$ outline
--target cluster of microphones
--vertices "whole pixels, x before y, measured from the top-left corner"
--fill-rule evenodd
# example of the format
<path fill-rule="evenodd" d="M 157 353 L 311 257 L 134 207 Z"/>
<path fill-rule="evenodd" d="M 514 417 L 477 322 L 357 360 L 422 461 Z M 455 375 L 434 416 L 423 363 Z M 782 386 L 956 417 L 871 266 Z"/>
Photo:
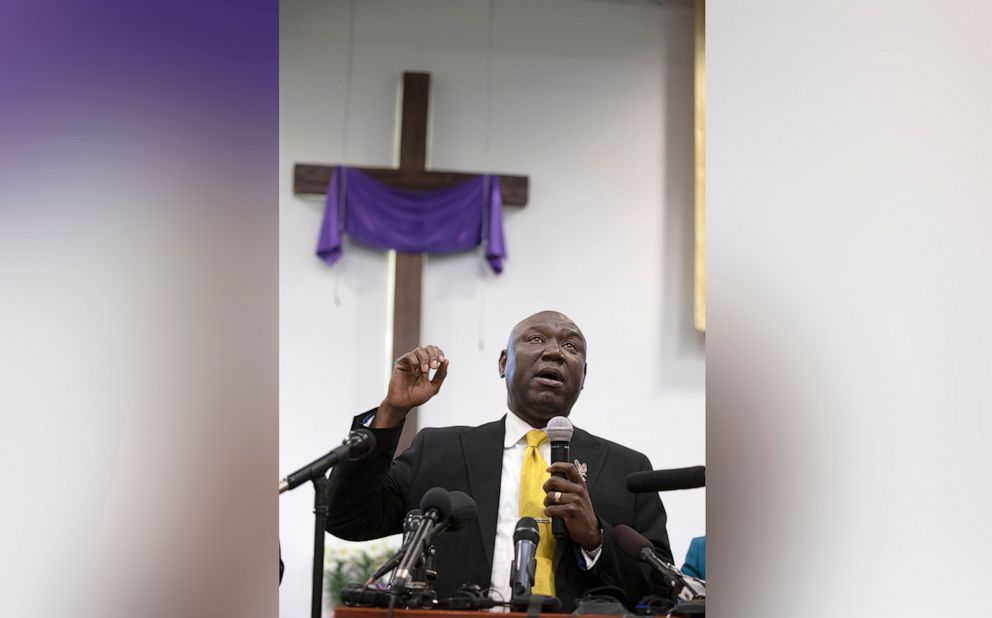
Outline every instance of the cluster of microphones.
<path fill-rule="evenodd" d="M 405 516 L 401 548 L 389 559 L 373 572 L 364 584 L 352 584 L 343 590 L 341 597 L 345 604 L 354 606 L 432 608 L 456 610 L 487 609 L 499 605 L 507 605 L 515 609 L 523 609 L 529 604 L 536 571 L 536 552 L 539 541 L 539 532 L 536 520 L 530 517 L 520 518 L 513 534 L 514 558 L 511 568 L 512 601 L 501 602 L 479 593 L 472 595 L 470 586 L 445 599 L 438 599 L 431 587 L 431 581 L 437 577 L 435 540 L 444 532 L 460 530 L 474 521 L 477 515 L 477 506 L 473 498 L 461 491 L 448 491 L 438 486 L 427 491 L 421 500 L 419 509 L 412 510 Z M 540 608 L 546 611 L 560 609 L 557 599 L 545 598 Z"/>
<path fill-rule="evenodd" d="M 450 607 L 447 603 L 438 600 L 431 586 L 431 581 L 437 578 L 435 540 L 446 531 L 457 531 L 472 523 L 477 515 L 477 505 L 473 498 L 461 491 L 448 491 L 438 486 L 427 491 L 421 499 L 420 508 L 411 510 L 404 519 L 401 547 L 394 555 L 373 572 L 364 584 L 352 584 L 342 591 L 341 598 L 344 603 L 353 606 L 470 609 L 481 609 L 494 606 L 492 604 L 469 607 Z M 384 582 L 380 582 L 388 573 L 390 577 Z"/>
<path fill-rule="evenodd" d="M 497 600 L 486 595 L 476 586 L 468 586 L 444 599 L 438 599 L 431 582 L 437 577 L 435 540 L 446 531 L 458 531 L 476 520 L 478 510 L 475 500 L 466 493 L 434 487 L 423 495 L 418 509 L 411 510 L 404 519 L 402 541 L 399 550 L 371 574 L 366 582 L 347 585 L 341 594 L 341 601 L 348 606 L 464 610 L 478 610 L 501 606 L 530 613 L 561 610 L 557 598 L 531 594 L 535 580 L 537 551 L 540 541 L 537 521 L 531 517 L 522 517 L 515 526 L 513 537 L 514 556 L 510 576 L 511 599 Z M 658 555 L 651 541 L 629 526 L 621 524 L 613 527 L 613 540 L 622 551 L 647 565 L 656 574 L 657 594 L 639 603 L 638 610 L 647 614 L 678 616 L 702 616 L 705 612 L 705 581 L 686 575 Z M 359 429 L 352 432 L 342 445 L 280 481 L 280 493 L 323 476 L 331 466 L 344 459 L 356 460 L 365 456 L 374 448 L 375 438 L 369 430 Z M 627 477 L 627 489 L 635 494 L 705 487 L 705 467 L 695 467 L 634 473 Z M 572 433 L 571 423 L 565 417 L 556 417 L 547 426 L 553 462 L 569 461 L 569 443 Z M 563 524 L 553 517 L 553 535 L 559 537 L 567 534 Z"/>
<path fill-rule="evenodd" d="M 531 517 L 521 517 L 513 531 L 513 560 L 510 571 L 511 598 L 501 601 L 485 596 L 478 587 L 468 586 L 445 599 L 438 599 L 430 583 L 437 578 L 435 540 L 446 531 L 457 531 L 472 523 L 479 511 L 474 499 L 464 492 L 435 487 L 426 491 L 420 501 L 420 508 L 408 512 L 403 523 L 403 539 L 398 551 L 371 574 L 366 582 L 351 584 L 342 591 L 341 599 L 346 605 L 369 607 L 393 607 L 477 610 L 503 605 L 515 611 L 557 611 L 561 608 L 557 598 L 531 594 L 535 576 L 537 549 L 540 542 L 537 521 Z M 613 527 L 613 539 L 623 552 L 648 565 L 657 577 L 657 594 L 641 603 L 638 609 L 644 613 L 677 616 L 701 616 L 705 614 L 706 582 L 684 574 L 659 556 L 651 542 L 631 527 L 622 524 Z M 351 432 L 340 446 L 289 475 L 279 483 L 279 493 L 322 478 L 332 466 L 345 459 L 355 461 L 369 454 L 375 447 L 375 436 L 365 428 Z M 707 470 L 702 466 L 634 473 L 627 477 L 627 489 L 635 494 L 705 487 Z M 552 462 L 569 461 L 569 443 L 572 437 L 572 424 L 566 417 L 555 417 L 547 426 Z M 559 538 L 568 534 L 558 517 L 552 519 L 552 534 Z"/>
<path fill-rule="evenodd" d="M 531 592 L 535 579 L 537 550 L 540 540 L 538 525 L 534 518 L 524 517 L 517 522 L 513 535 L 514 558 L 511 567 L 510 584 L 512 599 L 502 603 L 489 597 L 464 590 L 446 599 L 438 599 L 431 587 L 431 581 L 436 578 L 434 540 L 445 531 L 457 531 L 472 523 L 477 516 L 477 505 L 467 493 L 435 487 L 425 493 L 418 508 L 408 512 L 404 522 L 402 543 L 399 550 L 373 573 L 364 584 L 353 584 L 342 591 L 342 602 L 351 606 L 427 608 L 462 610 L 488 609 L 497 605 L 505 605 L 514 610 L 524 611 L 533 604 Z M 660 577 L 659 599 L 671 601 L 663 606 L 667 611 L 677 607 L 678 615 L 700 615 L 704 610 L 705 582 L 682 573 L 678 568 L 659 557 L 651 541 L 627 525 L 618 525 L 613 530 L 613 538 L 621 550 L 649 566 Z M 561 608 L 556 598 L 539 598 L 540 611 L 556 611 Z M 663 471 L 660 482 L 674 479 L 685 472 Z M 641 482 L 634 478 L 629 484 Z M 388 580 L 380 582 L 389 573 Z"/>

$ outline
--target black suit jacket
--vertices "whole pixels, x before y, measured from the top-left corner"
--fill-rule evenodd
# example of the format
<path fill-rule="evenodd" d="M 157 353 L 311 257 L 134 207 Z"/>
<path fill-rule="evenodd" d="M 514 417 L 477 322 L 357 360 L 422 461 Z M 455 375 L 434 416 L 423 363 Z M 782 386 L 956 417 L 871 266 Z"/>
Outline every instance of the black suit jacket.
<path fill-rule="evenodd" d="M 418 433 L 409 449 L 393 460 L 402 427 L 372 430 L 377 441 L 375 450 L 363 461 L 339 463 L 330 475 L 330 512 L 326 530 L 339 538 L 358 541 L 401 533 L 404 514 L 418 507 L 424 492 L 433 487 L 464 491 L 475 499 L 479 508 L 477 522 L 458 531 L 445 533 L 436 540 L 438 577 L 433 586 L 442 599 L 467 582 L 489 588 L 497 522 L 503 450 L 504 419 L 476 427 L 425 428 Z M 570 447 L 571 457 L 587 464 L 587 486 L 604 534 L 602 553 L 593 568 L 585 572 L 577 565 L 576 548 L 569 539 L 557 540 L 554 564 L 556 591 L 565 611 L 572 611 L 576 599 L 591 588 L 609 584 L 625 590 L 630 606 L 651 591 L 647 568 L 622 552 L 613 539 L 613 527 L 624 523 L 647 537 L 666 561 L 674 563 L 666 530 L 666 514 L 658 494 L 634 494 L 626 491 L 626 475 L 653 469 L 645 455 L 575 428 Z M 366 414 L 356 416 L 352 427 L 357 427 Z"/>

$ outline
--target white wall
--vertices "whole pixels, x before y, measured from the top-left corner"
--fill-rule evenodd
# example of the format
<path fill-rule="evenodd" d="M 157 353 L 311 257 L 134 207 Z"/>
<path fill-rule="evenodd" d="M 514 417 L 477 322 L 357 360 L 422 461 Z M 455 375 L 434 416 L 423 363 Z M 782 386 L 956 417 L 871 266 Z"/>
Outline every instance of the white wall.
<path fill-rule="evenodd" d="M 379 403 L 390 360 L 386 348 L 387 256 L 349 244 L 340 263 L 328 269 L 312 254 L 322 214 L 322 203 L 292 195 L 293 162 L 389 165 L 394 162 L 396 92 L 404 69 L 432 72 L 431 167 L 524 174 L 530 177 L 530 201 L 525 209 L 507 208 L 505 226 L 509 257 L 501 277 L 488 273 L 480 253 L 428 258 L 424 276 L 423 341 L 442 346 L 452 363 L 443 393 L 421 410 L 422 425 L 480 424 L 504 414 L 505 389 L 496 372 L 496 359 L 514 322 L 535 311 L 551 307 L 567 313 L 582 327 L 589 341 L 589 376 L 571 419 L 588 430 L 647 453 L 656 469 L 705 463 L 704 344 L 692 326 L 692 9 L 689 3 L 658 6 L 574 1 L 501 1 L 495 4 L 490 51 L 490 3 L 478 0 L 388 2 L 364 0 L 355 7 L 349 84 L 349 2 L 317 0 L 283 3 L 281 28 L 280 375 L 280 470 L 283 474 L 327 449 L 344 436 L 351 415 Z M 282 615 L 302 615 L 308 609 L 312 524 L 312 491 L 305 487 L 280 498 L 280 533 L 287 570 L 281 590 Z M 673 551 L 680 562 L 691 538 L 705 532 L 705 489 L 665 495 Z"/>

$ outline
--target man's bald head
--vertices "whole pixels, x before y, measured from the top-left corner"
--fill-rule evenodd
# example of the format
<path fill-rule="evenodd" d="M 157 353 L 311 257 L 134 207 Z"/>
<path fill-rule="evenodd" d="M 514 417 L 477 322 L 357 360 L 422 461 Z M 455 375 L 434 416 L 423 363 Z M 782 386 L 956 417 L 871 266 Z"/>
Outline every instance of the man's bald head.
<path fill-rule="evenodd" d="M 529 325 L 537 322 L 554 321 L 570 325 L 582 338 L 585 344 L 585 338 L 577 324 L 566 315 L 560 312 L 551 310 L 543 310 L 527 317 L 516 324 L 511 330 L 508 340 L 508 348 L 512 346 L 512 342 L 521 329 Z"/>

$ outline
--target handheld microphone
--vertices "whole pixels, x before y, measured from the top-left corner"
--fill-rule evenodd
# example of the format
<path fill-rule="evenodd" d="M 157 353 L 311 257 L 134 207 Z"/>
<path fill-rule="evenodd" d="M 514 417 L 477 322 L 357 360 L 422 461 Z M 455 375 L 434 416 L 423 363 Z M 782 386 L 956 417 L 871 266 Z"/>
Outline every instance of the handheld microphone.
<path fill-rule="evenodd" d="M 530 517 L 523 517 L 517 522 L 513 536 L 514 548 L 514 558 L 511 564 L 511 578 L 510 585 L 514 601 L 530 596 L 534 582 L 536 570 L 536 550 L 539 543 L 539 531 L 535 519 Z"/>
<path fill-rule="evenodd" d="M 549 438 L 552 463 L 564 462 L 568 463 L 570 459 L 570 441 L 574 431 L 572 423 L 564 416 L 551 418 L 545 430 Z M 567 538 L 567 529 L 561 517 L 552 517 L 552 533 L 555 538 Z"/>
<path fill-rule="evenodd" d="M 423 514 L 422 518 L 413 534 L 407 547 L 394 572 L 390 582 L 390 590 L 398 591 L 410 584 L 412 571 L 427 545 L 428 541 L 435 526 L 446 523 L 452 511 L 452 503 L 448 491 L 439 487 L 434 487 L 426 492 L 421 500 L 420 507 Z"/>
<path fill-rule="evenodd" d="M 698 488 L 705 487 L 705 466 L 694 466 L 692 467 L 631 473 L 627 477 L 627 490 L 636 493 L 645 493 Z"/>
<path fill-rule="evenodd" d="M 625 553 L 646 563 L 661 575 L 666 587 L 671 588 L 673 598 L 678 595 L 687 585 L 683 575 L 677 568 L 658 557 L 651 542 L 638 532 L 626 525 L 622 524 L 614 527 L 613 536 L 619 546 Z"/>
<path fill-rule="evenodd" d="M 342 444 L 321 457 L 313 461 L 294 472 L 279 482 L 279 494 L 293 489 L 304 483 L 318 478 L 324 475 L 329 468 L 346 458 L 353 461 L 363 458 L 374 449 L 376 442 L 374 435 L 367 429 L 361 428 L 350 432 Z"/>

